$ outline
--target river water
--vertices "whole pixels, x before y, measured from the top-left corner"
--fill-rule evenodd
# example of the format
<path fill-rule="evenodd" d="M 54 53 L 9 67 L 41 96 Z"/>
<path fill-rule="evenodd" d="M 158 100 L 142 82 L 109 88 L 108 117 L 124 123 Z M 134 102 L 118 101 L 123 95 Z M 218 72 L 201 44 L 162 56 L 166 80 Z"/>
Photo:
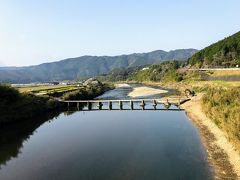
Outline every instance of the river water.
<path fill-rule="evenodd" d="M 211 179 L 212 175 L 212 171 L 207 161 L 205 150 L 200 140 L 199 135 L 197 130 L 187 118 L 184 111 L 153 111 L 149 110 L 127 111 L 81 111 L 60 113 L 57 117 L 46 117 L 37 119 L 36 122 L 27 122 L 20 125 L 16 125 L 1 130 L 0 135 L 0 180 L 13 180 L 17 179 L 26 180 L 44 180 L 48 179 L 65 180 L 156 180 L 200 180 Z M 100 98 L 121 98 L 125 97 L 132 88 L 119 88 L 103 94 Z"/>

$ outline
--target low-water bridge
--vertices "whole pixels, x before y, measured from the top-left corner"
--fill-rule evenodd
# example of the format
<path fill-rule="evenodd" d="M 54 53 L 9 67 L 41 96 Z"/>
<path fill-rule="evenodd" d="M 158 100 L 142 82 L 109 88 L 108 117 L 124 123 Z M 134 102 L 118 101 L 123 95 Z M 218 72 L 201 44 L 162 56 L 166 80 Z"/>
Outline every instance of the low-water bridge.
<path fill-rule="evenodd" d="M 94 110 L 138 110 L 140 109 L 138 107 L 143 110 L 168 110 L 172 106 L 170 105 L 174 105 L 180 109 L 182 108 L 179 106 L 185 102 L 190 100 L 190 98 L 186 98 L 178 97 L 176 98 L 171 98 L 151 99 L 107 99 L 87 100 L 61 100 L 59 101 L 66 104 L 68 108 L 71 107 L 76 107 L 79 109 L 84 105 L 88 108 L 85 110 L 93 110 L 93 104 L 97 104 L 97 109 Z M 157 109 L 157 106 L 162 104 L 164 108 L 165 109 Z M 151 105 L 152 109 L 145 109 L 146 105 Z M 108 107 L 107 109 L 103 109 L 103 108 L 104 103 Z M 127 107 L 126 109 L 126 104 L 130 104 Z M 113 108 L 113 104 L 115 105 Z M 117 108 L 116 106 L 117 103 Z"/>

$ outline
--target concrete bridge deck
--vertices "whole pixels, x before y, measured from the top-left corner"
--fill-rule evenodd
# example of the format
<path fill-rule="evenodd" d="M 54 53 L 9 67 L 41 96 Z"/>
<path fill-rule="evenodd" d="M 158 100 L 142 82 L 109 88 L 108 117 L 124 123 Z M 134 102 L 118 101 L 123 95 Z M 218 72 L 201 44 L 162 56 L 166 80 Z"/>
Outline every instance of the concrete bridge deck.
<path fill-rule="evenodd" d="M 121 102 L 119 101 L 126 102 L 131 102 L 129 101 L 138 102 L 143 102 L 141 101 L 150 102 L 157 101 L 159 104 L 168 102 L 172 104 L 180 103 L 181 104 L 191 99 L 189 98 L 179 97 L 175 97 L 173 98 L 163 98 L 141 99 L 103 99 L 87 100 L 59 100 L 60 102 L 69 103 L 96 103 L 103 102 L 101 103 L 108 102 Z"/>
<path fill-rule="evenodd" d="M 60 100 L 60 102 L 65 103 L 66 103 L 68 107 L 72 107 L 74 106 L 78 108 L 79 110 L 82 105 L 86 106 L 88 111 L 90 110 L 94 110 L 93 105 L 97 104 L 98 110 L 146 110 L 150 110 L 148 107 L 148 109 L 144 108 L 148 105 L 150 105 L 154 108 L 152 110 L 160 110 L 156 107 L 161 104 L 166 108 L 164 109 L 168 109 L 173 105 L 174 105 L 180 108 L 180 105 L 184 103 L 185 102 L 190 100 L 190 98 L 180 97 L 175 97 L 173 98 L 166 98 L 146 99 L 106 99 L 86 100 Z M 107 104 L 108 108 L 109 109 L 103 109 L 103 106 Z M 126 103 L 130 103 L 127 109 L 123 107 L 125 106 L 126 108 Z M 118 108 L 116 109 L 116 103 L 118 104 L 117 106 Z M 141 109 L 137 108 L 135 107 L 141 107 Z M 113 105 L 115 105 L 115 109 L 114 109 Z"/>

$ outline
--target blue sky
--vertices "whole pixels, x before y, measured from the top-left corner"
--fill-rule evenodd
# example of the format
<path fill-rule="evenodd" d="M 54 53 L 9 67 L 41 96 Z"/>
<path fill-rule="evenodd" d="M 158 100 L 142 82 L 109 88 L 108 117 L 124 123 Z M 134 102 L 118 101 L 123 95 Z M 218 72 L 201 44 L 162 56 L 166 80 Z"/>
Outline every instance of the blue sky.
<path fill-rule="evenodd" d="M 160 49 L 165 50 L 169 50 L 183 48 L 195 48 L 200 49 L 205 47 L 212 43 L 230 35 L 240 30 L 240 0 L 137 0 L 52 0 L 0 0 L 0 66 L 17 66 L 30 65 L 59 60 L 70 57 L 75 57 L 85 55 L 114 55 L 127 54 L 137 52 L 146 52 Z"/>

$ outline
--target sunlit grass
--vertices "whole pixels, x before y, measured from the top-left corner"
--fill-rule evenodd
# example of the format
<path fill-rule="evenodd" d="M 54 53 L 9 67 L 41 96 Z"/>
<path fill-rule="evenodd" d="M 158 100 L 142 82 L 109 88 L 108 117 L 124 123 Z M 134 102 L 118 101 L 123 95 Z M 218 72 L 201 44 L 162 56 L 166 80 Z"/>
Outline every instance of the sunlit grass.
<path fill-rule="evenodd" d="M 207 74 L 213 76 L 217 77 L 220 76 L 240 76 L 240 69 L 238 70 L 221 70 L 211 71 L 207 71 Z"/>
<path fill-rule="evenodd" d="M 226 135 L 229 140 L 229 141 L 233 142 L 234 146 L 236 147 L 239 152 L 240 150 L 240 89 L 238 88 L 226 89 L 218 88 L 220 89 L 213 88 L 212 89 L 208 89 L 202 99 L 202 108 L 203 110 L 206 114 Z"/>
<path fill-rule="evenodd" d="M 46 90 L 55 89 L 63 87 L 67 87 L 63 85 L 50 85 L 48 86 L 31 86 L 17 87 L 18 91 L 19 89 L 19 92 L 23 93 L 21 92 L 28 92 L 35 91 Z"/>

